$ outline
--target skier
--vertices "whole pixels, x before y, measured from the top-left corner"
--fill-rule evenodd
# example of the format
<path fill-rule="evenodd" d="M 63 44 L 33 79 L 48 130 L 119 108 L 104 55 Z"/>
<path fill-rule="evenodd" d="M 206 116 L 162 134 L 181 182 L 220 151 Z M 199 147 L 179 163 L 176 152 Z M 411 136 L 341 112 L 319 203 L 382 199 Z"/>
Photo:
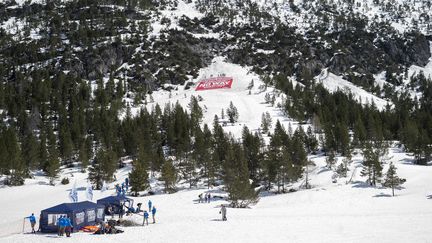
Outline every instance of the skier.
<path fill-rule="evenodd" d="M 226 216 L 227 210 L 225 206 L 223 205 L 221 205 L 221 209 L 219 213 L 222 214 L 222 221 L 226 221 L 227 220 Z"/>
<path fill-rule="evenodd" d="M 202 194 L 199 194 L 198 198 L 199 196 L 199 201 L 197 202 L 201 203 L 202 201 Z"/>
<path fill-rule="evenodd" d="M 148 219 L 149 215 L 147 211 L 145 209 L 144 214 L 144 216 L 143 227 L 145 223 L 148 225 Z"/>
<path fill-rule="evenodd" d="M 152 208 L 152 203 L 150 199 L 148 202 L 148 207 L 150 212 Z"/>
<path fill-rule="evenodd" d="M 36 223 L 36 219 L 34 215 L 34 213 L 32 213 L 31 216 L 26 217 L 25 219 L 26 219 L 28 218 L 31 224 L 32 232 L 32 233 L 36 233 L 35 229 L 34 228 Z"/>
<path fill-rule="evenodd" d="M 71 232 L 72 228 L 72 225 L 70 217 L 68 217 L 66 218 L 65 216 L 64 221 L 66 236 L 69 237 L 70 237 Z"/>
<path fill-rule="evenodd" d="M 211 195 L 212 194 L 208 193 L 207 198 L 207 202 L 210 203 L 211 199 Z"/>
<path fill-rule="evenodd" d="M 129 178 L 125 178 L 125 182 L 126 190 L 127 192 L 129 185 Z"/>
<path fill-rule="evenodd" d="M 155 207 L 153 206 L 152 210 L 151 210 L 153 222 L 154 225 L 155 223 L 155 217 L 156 211 L 157 211 Z"/>

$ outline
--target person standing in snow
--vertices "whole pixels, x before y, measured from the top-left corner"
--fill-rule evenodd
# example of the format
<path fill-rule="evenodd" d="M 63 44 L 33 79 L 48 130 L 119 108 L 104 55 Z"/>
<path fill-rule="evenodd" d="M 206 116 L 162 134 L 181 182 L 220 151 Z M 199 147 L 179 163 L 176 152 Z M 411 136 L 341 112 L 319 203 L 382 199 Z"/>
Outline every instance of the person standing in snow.
<path fill-rule="evenodd" d="M 149 215 L 147 211 L 145 209 L 144 214 L 143 227 L 145 224 L 145 222 L 148 226 L 148 219 Z"/>
<path fill-rule="evenodd" d="M 203 193 L 199 194 L 198 198 L 199 196 L 199 201 L 197 202 L 201 203 L 202 201 L 202 194 Z"/>
<path fill-rule="evenodd" d="M 155 220 L 156 208 L 153 206 L 152 210 L 151 210 L 153 222 L 153 224 L 155 224 Z"/>
<path fill-rule="evenodd" d="M 147 211 L 151 211 L 152 207 L 152 202 L 150 199 L 148 202 L 148 206 L 149 210 Z"/>
<path fill-rule="evenodd" d="M 123 215 L 125 211 L 124 208 L 124 204 L 122 204 L 121 206 L 120 204 L 119 213 L 119 217 L 120 219 L 123 218 Z"/>
<path fill-rule="evenodd" d="M 226 205 L 221 205 L 221 209 L 219 213 L 222 215 L 222 221 L 226 221 L 227 220 L 226 216 L 227 210 L 225 206 Z"/>
<path fill-rule="evenodd" d="M 62 236 L 62 228 L 63 220 L 63 216 L 60 216 L 57 221 L 58 232 L 58 236 Z"/>
<path fill-rule="evenodd" d="M 72 229 L 72 225 L 70 217 L 66 217 L 64 218 L 65 232 L 67 237 L 71 237 L 70 236 Z"/>
<path fill-rule="evenodd" d="M 29 219 L 30 223 L 31 223 L 32 233 L 36 233 L 35 229 L 34 228 L 36 223 L 36 219 L 34 215 L 34 213 L 32 213 L 31 216 L 26 217 L 25 219 Z"/>
<path fill-rule="evenodd" d="M 129 178 L 127 178 L 129 177 L 125 178 L 125 182 L 126 190 L 127 192 L 129 185 Z"/>
<path fill-rule="evenodd" d="M 207 202 L 210 203 L 211 199 L 211 195 L 212 194 L 208 193 L 207 198 Z"/>

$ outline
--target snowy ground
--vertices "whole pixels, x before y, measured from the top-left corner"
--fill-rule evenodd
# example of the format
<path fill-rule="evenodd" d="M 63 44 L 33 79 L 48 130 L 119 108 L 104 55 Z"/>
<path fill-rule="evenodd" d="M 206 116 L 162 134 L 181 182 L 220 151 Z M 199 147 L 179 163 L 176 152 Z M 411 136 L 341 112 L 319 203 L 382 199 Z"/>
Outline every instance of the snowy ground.
<path fill-rule="evenodd" d="M 287 194 L 263 196 L 258 204 L 250 209 L 228 209 L 228 222 L 219 221 L 219 205 L 225 201 L 214 201 L 209 204 L 197 204 L 196 200 L 199 193 L 208 191 L 204 189 L 185 190 L 169 195 L 159 195 L 135 198 L 135 203 L 144 201 L 144 206 L 150 198 L 158 209 L 157 224 L 146 227 L 124 227 L 125 233 L 116 235 L 93 235 L 86 233 L 74 233 L 70 239 L 61 239 L 66 242 L 200 242 L 413 242 L 431 242 L 432 233 L 428 226 L 432 224 L 432 212 L 430 196 L 432 191 L 429 187 L 432 183 L 432 167 L 415 166 L 410 163 L 410 157 L 394 148 L 388 158 L 397 165 L 399 175 L 408 180 L 404 185 L 405 189 L 396 191 L 397 196 L 392 198 L 390 189 L 371 188 L 362 183 L 364 179 L 359 176 L 360 169 L 353 170 L 360 162 L 361 157 L 355 157 L 350 171 L 354 171 L 353 183 L 346 185 L 346 179 L 339 179 L 338 183 L 331 183 L 331 172 L 324 168 L 324 157 L 313 158 L 317 166 L 310 169 L 312 189 Z M 67 195 L 71 185 L 46 186 L 41 177 L 32 180 L 27 180 L 26 185 L 18 188 L 1 188 L 0 209 L 0 242 L 5 243 L 34 242 L 59 242 L 58 236 L 50 234 L 22 234 L 22 218 L 33 211 L 38 215 L 40 210 L 68 200 Z M 87 183 L 84 174 L 75 171 L 74 175 L 78 186 L 85 187 Z M 113 189 L 103 193 L 95 192 L 96 199 L 113 193 Z M 117 178 L 122 178 L 128 173 L 126 168 L 117 174 Z M 79 191 L 79 197 L 84 200 L 84 191 Z M 221 193 L 217 188 L 212 193 Z M 25 230 L 30 230 L 27 222 Z"/>
<path fill-rule="evenodd" d="M 226 111 L 231 101 L 238 110 L 239 114 L 239 118 L 238 122 L 234 124 L 226 123 L 224 130 L 238 138 L 241 137 L 241 133 L 243 126 L 247 126 L 251 131 L 257 131 L 261 125 L 262 114 L 269 111 L 274 125 L 278 119 L 287 130 L 290 125 L 294 131 L 298 126 L 298 122 L 288 119 L 277 106 L 286 96 L 270 87 L 264 90 L 264 85 L 259 76 L 252 72 L 249 67 L 243 67 L 239 65 L 226 62 L 223 57 L 216 57 L 208 67 L 201 69 L 197 78 L 190 81 L 197 83 L 201 80 L 212 77 L 223 76 L 233 77 L 233 83 L 231 89 L 195 91 L 195 85 L 186 91 L 183 86 L 175 86 L 178 90 L 167 91 L 161 90 L 153 92 L 152 96 L 155 103 L 147 103 L 147 109 L 151 110 L 157 103 L 163 109 L 168 102 L 173 105 L 177 102 L 185 108 L 187 108 L 192 96 L 196 97 L 200 96 L 204 99 L 198 104 L 203 108 L 203 124 L 208 124 L 211 128 L 216 114 L 222 123 L 228 121 Z M 274 106 L 265 102 L 265 94 L 275 95 L 276 99 Z M 143 105 L 131 108 L 132 114 L 137 114 Z M 248 85 L 253 81 L 254 85 L 249 96 Z M 224 109 L 225 119 L 221 119 L 222 108 Z M 125 101 L 132 103 L 132 98 Z M 306 131 L 306 124 L 304 130 Z"/>

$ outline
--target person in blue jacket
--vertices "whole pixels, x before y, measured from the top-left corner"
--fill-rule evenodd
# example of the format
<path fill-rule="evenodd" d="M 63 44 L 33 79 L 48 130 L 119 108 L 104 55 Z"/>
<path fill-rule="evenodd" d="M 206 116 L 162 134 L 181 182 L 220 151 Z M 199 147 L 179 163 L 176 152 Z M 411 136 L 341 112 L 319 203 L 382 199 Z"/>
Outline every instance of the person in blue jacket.
<path fill-rule="evenodd" d="M 67 237 L 71 237 L 70 236 L 72 229 L 72 225 L 70 217 L 68 217 L 66 218 L 65 216 L 64 221 L 66 235 Z"/>
<path fill-rule="evenodd" d="M 145 222 L 148 226 L 148 220 L 149 214 L 145 209 L 144 213 L 143 226 L 144 226 Z"/>
<path fill-rule="evenodd" d="M 151 210 L 153 222 L 153 224 L 155 224 L 155 220 L 156 208 L 153 206 L 152 210 Z"/>
<path fill-rule="evenodd" d="M 62 220 L 63 216 L 60 216 L 57 220 L 58 234 L 58 236 L 61 236 L 61 229 L 62 231 L 61 227 L 63 219 Z"/>
<path fill-rule="evenodd" d="M 31 216 L 26 217 L 27 220 L 28 218 L 31 224 L 32 232 L 32 233 L 36 233 L 35 229 L 34 229 L 36 222 L 36 216 L 35 218 L 34 213 L 32 213 Z"/>
<path fill-rule="evenodd" d="M 148 207 L 150 212 L 152 208 L 152 203 L 150 199 L 148 202 Z"/>

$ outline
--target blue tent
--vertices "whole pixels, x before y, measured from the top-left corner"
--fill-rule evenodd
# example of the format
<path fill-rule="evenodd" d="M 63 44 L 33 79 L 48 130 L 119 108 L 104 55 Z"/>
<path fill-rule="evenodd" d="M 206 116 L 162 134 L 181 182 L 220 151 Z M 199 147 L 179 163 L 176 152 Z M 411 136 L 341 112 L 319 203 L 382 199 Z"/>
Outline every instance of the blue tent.
<path fill-rule="evenodd" d="M 64 203 L 41 211 L 40 223 L 40 227 L 42 232 L 56 232 L 58 229 L 57 223 L 57 219 L 61 216 L 66 216 L 70 217 L 73 227 L 73 231 L 75 232 L 81 229 L 82 227 L 95 224 L 99 221 L 104 219 L 105 215 L 104 210 L 104 205 L 100 205 L 87 201 L 82 202 L 74 203 Z"/>
<path fill-rule="evenodd" d="M 129 208 L 132 207 L 133 207 L 133 199 L 127 197 L 123 195 L 120 195 L 116 196 L 110 196 L 97 200 L 97 204 L 102 205 L 104 205 L 106 209 L 111 206 L 113 210 L 113 213 L 119 213 L 119 211 L 122 206 L 123 205 Z"/>

